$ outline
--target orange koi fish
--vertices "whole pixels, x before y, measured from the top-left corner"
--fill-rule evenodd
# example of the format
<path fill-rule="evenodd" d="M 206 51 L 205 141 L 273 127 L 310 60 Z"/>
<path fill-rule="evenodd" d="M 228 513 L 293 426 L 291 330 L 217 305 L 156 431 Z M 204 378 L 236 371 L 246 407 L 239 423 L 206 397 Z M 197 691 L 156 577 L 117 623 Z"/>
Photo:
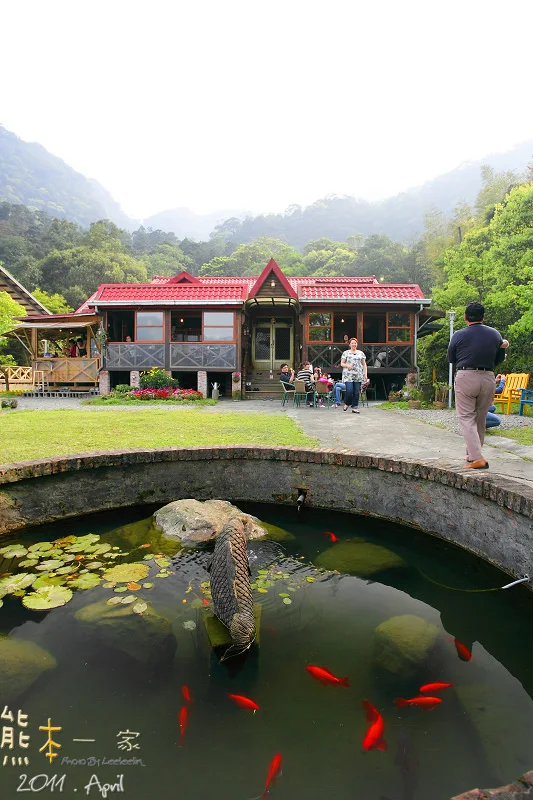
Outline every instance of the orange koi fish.
<path fill-rule="evenodd" d="M 329 531 L 327 531 L 323 534 L 330 537 L 331 542 L 337 542 L 338 540 L 338 539 L 334 533 Z"/>
<path fill-rule="evenodd" d="M 189 688 L 187 685 L 183 685 L 181 689 L 181 691 L 182 695 L 186 702 L 191 703 L 192 703 L 192 701 Z"/>
<path fill-rule="evenodd" d="M 209 602 L 206 598 L 202 598 L 202 601 L 203 605 L 209 606 Z"/>
<path fill-rule="evenodd" d="M 410 699 L 396 698 L 394 702 L 397 708 L 401 708 L 405 706 L 413 706 L 421 708 L 425 711 L 433 710 L 438 705 L 442 703 L 442 699 L 437 697 L 423 696 Z"/>
<path fill-rule="evenodd" d="M 334 675 L 326 669 L 322 667 L 310 665 L 306 667 L 306 669 L 314 679 L 320 681 L 324 686 L 329 684 L 340 685 L 349 688 L 348 677 L 340 678 Z"/>
<path fill-rule="evenodd" d="M 235 702 L 240 708 L 248 710 L 252 710 L 254 712 L 260 708 L 254 701 L 244 696 L 235 694 L 229 694 L 228 692 L 227 696 Z"/>
<path fill-rule="evenodd" d="M 181 733 L 179 747 L 183 746 L 184 738 L 188 723 L 188 716 L 189 714 L 187 706 L 183 706 L 179 713 L 178 722 L 179 720 L 180 734 Z"/>
<path fill-rule="evenodd" d="M 363 741 L 363 749 L 367 751 L 374 749 L 382 751 L 386 751 L 387 745 L 383 738 L 384 728 L 384 721 L 382 716 L 372 704 L 367 700 L 363 700 L 362 705 L 366 714 L 366 720 L 370 723 Z"/>
<path fill-rule="evenodd" d="M 464 661 L 470 661 L 472 658 L 472 654 L 468 647 L 456 639 L 452 639 L 456 648 L 459 658 Z"/>
<path fill-rule="evenodd" d="M 422 693 L 429 693 L 443 690 L 444 689 L 453 687 L 453 683 L 437 682 L 433 683 L 426 684 L 420 687 L 419 691 Z"/>
<path fill-rule="evenodd" d="M 279 752 L 273 758 L 270 764 L 267 776 L 264 790 L 260 797 L 261 800 L 265 800 L 271 787 L 275 782 L 277 778 L 281 775 L 282 756 Z"/>

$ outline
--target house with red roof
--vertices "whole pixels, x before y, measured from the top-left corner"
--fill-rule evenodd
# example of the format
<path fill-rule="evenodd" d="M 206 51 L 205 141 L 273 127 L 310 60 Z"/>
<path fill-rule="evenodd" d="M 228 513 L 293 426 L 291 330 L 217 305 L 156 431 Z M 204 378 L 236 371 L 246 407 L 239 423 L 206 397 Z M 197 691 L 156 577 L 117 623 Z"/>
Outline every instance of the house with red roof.
<path fill-rule="evenodd" d="M 197 388 L 207 396 L 210 384 L 216 382 L 231 395 L 233 372 L 242 376 L 243 397 L 268 397 L 280 392 L 279 369 L 285 361 L 297 369 L 303 359 L 337 377 L 341 374 L 340 360 L 345 349 L 344 336 L 356 336 L 367 357 L 369 375 L 379 394 L 384 395 L 393 384 L 402 384 L 406 373 L 416 367 L 416 340 L 430 330 L 438 312 L 428 310 L 431 302 L 416 284 L 389 284 L 378 281 L 375 276 L 351 277 L 286 277 L 272 258 L 258 277 L 196 277 L 185 271 L 172 277 L 157 276 L 148 284 L 103 284 L 67 321 L 78 326 L 87 321 L 88 357 L 97 358 L 96 368 L 101 391 L 106 392 L 116 384 L 137 384 L 140 371 L 159 368 L 178 378 L 184 388 Z M 64 330 L 70 330 L 66 319 L 51 315 L 46 321 L 48 327 L 61 322 Z M 99 335 L 94 330 L 95 320 L 99 320 Z M 32 317 L 27 317 L 22 324 L 32 324 Z"/>

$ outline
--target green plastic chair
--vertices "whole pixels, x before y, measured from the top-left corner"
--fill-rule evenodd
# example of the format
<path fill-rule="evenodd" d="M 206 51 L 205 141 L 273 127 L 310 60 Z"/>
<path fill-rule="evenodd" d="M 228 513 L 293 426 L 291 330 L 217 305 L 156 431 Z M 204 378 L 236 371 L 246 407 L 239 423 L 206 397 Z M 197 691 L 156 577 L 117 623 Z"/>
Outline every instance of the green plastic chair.
<path fill-rule="evenodd" d="M 282 407 L 284 407 L 290 396 L 292 400 L 292 406 L 295 402 L 295 395 L 296 393 L 295 388 L 288 388 L 286 381 L 280 381 L 283 390 L 282 395 L 281 401 Z"/>

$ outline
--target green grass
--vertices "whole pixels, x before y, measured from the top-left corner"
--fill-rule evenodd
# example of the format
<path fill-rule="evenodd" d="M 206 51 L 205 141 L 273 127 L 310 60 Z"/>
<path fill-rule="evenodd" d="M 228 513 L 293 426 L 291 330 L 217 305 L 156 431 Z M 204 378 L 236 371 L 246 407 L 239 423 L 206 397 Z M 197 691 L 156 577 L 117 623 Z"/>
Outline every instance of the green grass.
<path fill-rule="evenodd" d="M 92 411 L 69 410 L 27 411 L 6 411 L 0 414 L 0 460 L 4 464 L 27 460 L 99 450 L 112 450 L 124 448 L 156 448 L 170 446 L 187 447 L 191 446 L 237 444 L 317 447 L 317 441 L 303 434 L 294 421 L 288 418 L 264 416 L 260 414 L 215 414 L 194 409 L 168 408 L 135 408 L 125 410 L 100 409 Z"/>
<path fill-rule="evenodd" d="M 511 439 L 522 445 L 533 446 L 533 425 L 529 425 L 529 426 L 522 428 L 507 429 L 499 431 L 500 430 L 490 430 L 490 435 L 499 436 Z"/>

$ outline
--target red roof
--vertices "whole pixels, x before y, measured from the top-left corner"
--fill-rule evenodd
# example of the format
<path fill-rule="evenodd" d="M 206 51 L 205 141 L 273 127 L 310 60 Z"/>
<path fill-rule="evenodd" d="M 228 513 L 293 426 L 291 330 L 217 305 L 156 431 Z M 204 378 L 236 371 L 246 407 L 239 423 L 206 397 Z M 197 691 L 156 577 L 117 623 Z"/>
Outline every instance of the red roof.
<path fill-rule="evenodd" d="M 304 304 L 330 300 L 334 301 L 389 302 L 399 301 L 416 303 L 422 301 L 429 302 L 417 284 L 389 284 L 379 282 L 375 276 L 297 277 L 283 275 L 275 261 L 271 259 L 259 277 L 248 276 L 234 277 L 209 276 L 198 278 L 184 272 L 172 277 L 155 276 L 150 284 L 104 284 L 78 309 L 78 313 L 86 313 L 96 305 L 133 304 L 169 304 L 176 305 L 193 303 L 197 304 L 222 303 L 241 306 L 248 298 L 254 297 L 265 280 L 274 271 L 286 293 Z"/>
<path fill-rule="evenodd" d="M 240 305 L 246 298 L 246 291 L 242 285 L 209 286 L 200 284 L 180 283 L 171 285 L 143 284 L 104 284 L 100 286 L 91 301 L 91 305 L 107 304 L 111 302 L 129 303 L 144 302 L 155 302 L 185 303 L 193 301 L 209 303 L 215 301 L 224 301 Z"/>

